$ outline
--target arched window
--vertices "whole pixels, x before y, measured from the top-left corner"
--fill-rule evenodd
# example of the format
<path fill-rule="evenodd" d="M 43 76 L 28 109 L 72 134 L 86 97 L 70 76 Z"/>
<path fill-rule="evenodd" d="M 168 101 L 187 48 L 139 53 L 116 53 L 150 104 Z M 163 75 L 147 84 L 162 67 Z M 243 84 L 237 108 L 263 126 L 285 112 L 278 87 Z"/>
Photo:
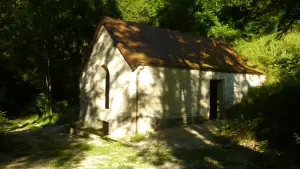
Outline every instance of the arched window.
<path fill-rule="evenodd" d="M 105 108 L 108 109 L 109 109 L 109 91 L 110 85 L 109 87 L 110 83 L 110 76 L 109 71 L 106 65 L 102 65 L 102 67 L 106 72 L 105 88 Z"/>

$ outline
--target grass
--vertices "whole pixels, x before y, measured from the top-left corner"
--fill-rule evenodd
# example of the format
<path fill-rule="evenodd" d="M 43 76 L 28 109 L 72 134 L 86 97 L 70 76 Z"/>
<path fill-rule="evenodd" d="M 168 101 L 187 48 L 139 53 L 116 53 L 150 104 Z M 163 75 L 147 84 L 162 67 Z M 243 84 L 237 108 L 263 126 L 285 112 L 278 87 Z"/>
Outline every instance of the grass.
<path fill-rule="evenodd" d="M 142 157 L 138 156 L 138 152 L 134 148 L 117 141 L 110 141 L 99 139 L 94 140 L 86 138 L 82 138 L 62 133 L 43 134 L 38 132 L 33 134 L 22 136 L 21 137 L 17 136 L 6 138 L 6 144 L 11 146 L 6 147 L 3 154 L 0 153 L 0 159 L 5 156 L 0 164 L 0 168 L 23 168 L 21 167 L 32 168 L 36 167 L 45 168 L 105 168 L 135 168 L 139 167 L 144 168 L 149 168 L 153 165 L 144 161 Z"/>
<path fill-rule="evenodd" d="M 139 142 L 143 140 L 147 137 L 147 134 L 143 134 L 137 133 L 139 134 L 136 134 L 130 138 L 130 141 L 133 142 Z"/>
<path fill-rule="evenodd" d="M 86 154 L 89 158 L 87 158 L 85 164 L 89 164 L 91 161 L 94 166 L 97 166 L 103 168 L 135 168 L 140 167 L 144 168 L 151 167 L 151 164 L 145 162 L 142 157 L 137 156 L 137 151 L 131 147 L 129 147 L 119 142 L 104 142 L 103 140 L 99 140 L 102 144 L 103 145 L 90 144 L 89 143 L 90 147 Z"/>
<path fill-rule="evenodd" d="M 265 165 L 267 160 L 263 157 L 261 153 L 237 145 L 225 146 L 229 140 L 220 138 L 206 126 L 200 128 L 196 126 L 194 128 L 184 129 L 173 129 L 164 135 L 165 131 L 152 134 L 146 137 L 139 136 L 135 141 L 125 142 L 127 141 L 119 141 L 103 138 L 92 139 L 75 136 L 70 135 L 66 133 L 51 133 L 35 131 L 22 133 L 22 132 L 12 135 L 6 135 L 4 141 L 4 148 L 0 153 L 0 168 L 91 168 L 123 168 L 192 168 L 219 169 L 260 168 Z M 190 144 L 189 148 L 184 145 Z M 210 144 L 208 140 L 215 143 Z M 175 146 L 179 144 L 182 146 Z"/>
<path fill-rule="evenodd" d="M 38 116 L 40 115 L 31 115 L 23 118 L 11 120 L 8 121 L 5 127 L 7 131 L 18 131 L 27 130 L 49 126 L 56 124 L 57 121 L 59 120 L 60 116 L 59 114 L 54 114 L 51 116 L 47 116 L 45 115 L 41 117 Z"/>
<path fill-rule="evenodd" d="M 147 138 L 143 137 L 138 137 L 139 143 L 135 142 L 116 141 L 103 138 L 93 139 L 71 136 L 66 133 L 51 133 L 34 132 L 26 134 L 6 136 L 5 143 L 5 148 L 0 155 L 0 168 L 99 168 L 103 169 L 114 168 L 156 168 L 160 167 L 165 168 L 206 168 L 210 169 L 229 168 L 238 168 L 244 165 L 248 165 L 246 161 L 252 160 L 250 151 L 242 151 L 235 149 L 228 150 L 219 146 L 205 145 L 204 146 L 190 149 L 180 148 L 174 149 L 167 139 L 160 139 L 153 134 Z M 181 139 L 176 143 L 187 143 L 191 138 Z M 194 136 L 187 133 L 191 137 L 195 140 Z M 174 141 L 173 136 L 170 141 Z M 143 138 L 142 142 L 139 138 Z M 184 132 L 185 130 L 180 131 Z"/>

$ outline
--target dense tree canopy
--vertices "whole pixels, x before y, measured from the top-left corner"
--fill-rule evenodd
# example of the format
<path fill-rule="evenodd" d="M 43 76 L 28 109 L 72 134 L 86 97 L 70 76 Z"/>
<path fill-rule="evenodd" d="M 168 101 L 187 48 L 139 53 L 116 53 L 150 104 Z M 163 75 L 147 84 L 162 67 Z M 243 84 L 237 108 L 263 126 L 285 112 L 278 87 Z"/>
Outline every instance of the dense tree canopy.
<path fill-rule="evenodd" d="M 1 77 L 0 86 L 0 111 L 4 111 L 11 116 L 18 116 L 28 113 L 48 113 L 60 101 L 64 100 L 73 105 L 77 105 L 78 95 L 78 73 L 84 58 L 84 51 L 88 47 L 97 25 L 100 21 L 102 16 L 110 16 L 131 21 L 150 24 L 154 26 L 178 30 L 206 36 L 221 38 L 231 41 L 241 38 L 254 38 L 266 34 L 277 32 L 286 32 L 297 27 L 300 16 L 300 4 L 298 0 L 280 0 L 276 1 L 270 0 L 234 0 L 228 1 L 218 0 L 94 0 L 8 0 L 0 2 L 0 73 Z"/>

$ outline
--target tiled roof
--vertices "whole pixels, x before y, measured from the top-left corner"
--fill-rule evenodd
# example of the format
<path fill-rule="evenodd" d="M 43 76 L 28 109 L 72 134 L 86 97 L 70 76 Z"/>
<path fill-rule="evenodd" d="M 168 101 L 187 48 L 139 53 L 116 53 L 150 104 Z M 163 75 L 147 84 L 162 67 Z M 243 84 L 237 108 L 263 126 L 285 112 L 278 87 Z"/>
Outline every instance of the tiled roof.
<path fill-rule="evenodd" d="M 166 29 L 156 28 L 149 25 L 136 23 L 105 17 L 100 26 L 104 26 L 112 37 L 123 56 L 133 70 L 141 65 L 149 66 L 168 67 L 173 67 L 191 69 L 207 70 L 225 72 L 250 73 L 259 74 L 263 73 L 248 65 L 246 60 L 235 51 L 229 44 L 217 39 L 208 38 Z"/>

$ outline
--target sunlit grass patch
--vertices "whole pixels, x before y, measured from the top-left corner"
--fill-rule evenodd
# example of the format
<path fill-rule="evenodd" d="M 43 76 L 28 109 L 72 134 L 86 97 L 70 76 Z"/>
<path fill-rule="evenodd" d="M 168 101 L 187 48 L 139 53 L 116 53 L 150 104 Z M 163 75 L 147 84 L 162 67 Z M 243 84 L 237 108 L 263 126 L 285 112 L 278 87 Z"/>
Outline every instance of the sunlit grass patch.
<path fill-rule="evenodd" d="M 134 148 L 127 146 L 126 146 L 122 143 L 117 141 L 113 141 L 115 142 L 101 140 L 102 144 L 100 145 L 96 145 L 94 141 L 94 143 L 89 143 L 89 148 L 90 149 L 85 152 L 85 156 L 89 157 L 82 162 L 82 165 L 90 165 L 91 163 L 99 168 L 141 168 L 139 167 L 146 168 L 151 166 L 151 165 L 143 160 L 143 158 L 139 156 L 138 151 L 137 152 Z"/>
<path fill-rule="evenodd" d="M 19 145 L 11 147 L 14 152 L 8 151 L 5 155 L 17 160 L 6 162 L 7 168 L 14 166 L 26 166 L 26 168 L 86 168 L 84 169 L 93 168 L 109 169 L 112 168 L 162 168 L 200 168 L 213 169 L 228 168 L 237 169 L 249 166 L 247 161 L 251 161 L 253 152 L 247 149 L 236 148 L 233 146 L 229 148 L 214 145 L 206 144 L 196 147 L 192 143 L 188 149 L 186 146 L 176 147 L 171 140 L 176 139 L 176 137 L 160 139 L 160 137 L 153 135 L 142 142 L 130 142 L 123 140 L 118 141 L 109 139 L 101 138 L 94 139 L 79 137 L 75 135 L 71 135 L 64 133 L 47 133 L 38 131 L 14 139 L 13 145 Z M 184 139 L 182 138 L 175 144 L 189 144 L 189 138 Z M 193 138 L 194 134 L 189 136 Z M 185 132 L 185 130 L 179 130 Z"/>
<path fill-rule="evenodd" d="M 60 156 L 56 162 L 55 166 L 58 167 L 64 166 L 70 159 L 71 161 L 72 156 L 72 152 L 69 150 L 62 150 L 64 151 L 60 151 L 59 156 Z"/>
<path fill-rule="evenodd" d="M 35 114 L 33 115 L 32 115 L 18 119 L 10 120 L 9 121 L 7 124 L 6 129 L 7 127 L 7 131 L 19 131 L 32 129 L 39 128 L 56 124 L 57 121 L 59 120 L 60 116 L 59 114 L 48 115 L 40 116 Z"/>
<path fill-rule="evenodd" d="M 143 140 L 147 137 L 146 134 L 142 133 L 137 133 L 139 134 L 136 134 L 130 138 L 130 141 L 133 142 L 139 142 Z"/>
<path fill-rule="evenodd" d="M 10 131 L 17 131 L 22 129 L 31 128 L 32 124 L 36 122 L 39 118 L 39 116 L 37 115 L 31 115 L 20 119 L 10 120 L 10 124 L 7 127 L 9 132 Z"/>
<path fill-rule="evenodd" d="M 142 147 L 142 149 L 138 152 L 138 156 L 142 157 L 143 160 L 149 162 L 150 162 L 155 165 L 162 165 L 167 162 L 178 163 L 180 162 L 176 156 L 174 154 L 173 150 L 166 145 L 161 142 L 152 142 L 152 143 Z"/>
<path fill-rule="evenodd" d="M 69 167 L 74 166 L 80 163 L 82 159 L 83 153 L 84 152 L 89 150 L 90 148 L 90 146 L 85 144 L 79 144 L 70 149 L 63 149 L 59 151 L 58 152 L 58 157 L 56 161 L 55 166 L 56 168 L 65 167 Z"/>

